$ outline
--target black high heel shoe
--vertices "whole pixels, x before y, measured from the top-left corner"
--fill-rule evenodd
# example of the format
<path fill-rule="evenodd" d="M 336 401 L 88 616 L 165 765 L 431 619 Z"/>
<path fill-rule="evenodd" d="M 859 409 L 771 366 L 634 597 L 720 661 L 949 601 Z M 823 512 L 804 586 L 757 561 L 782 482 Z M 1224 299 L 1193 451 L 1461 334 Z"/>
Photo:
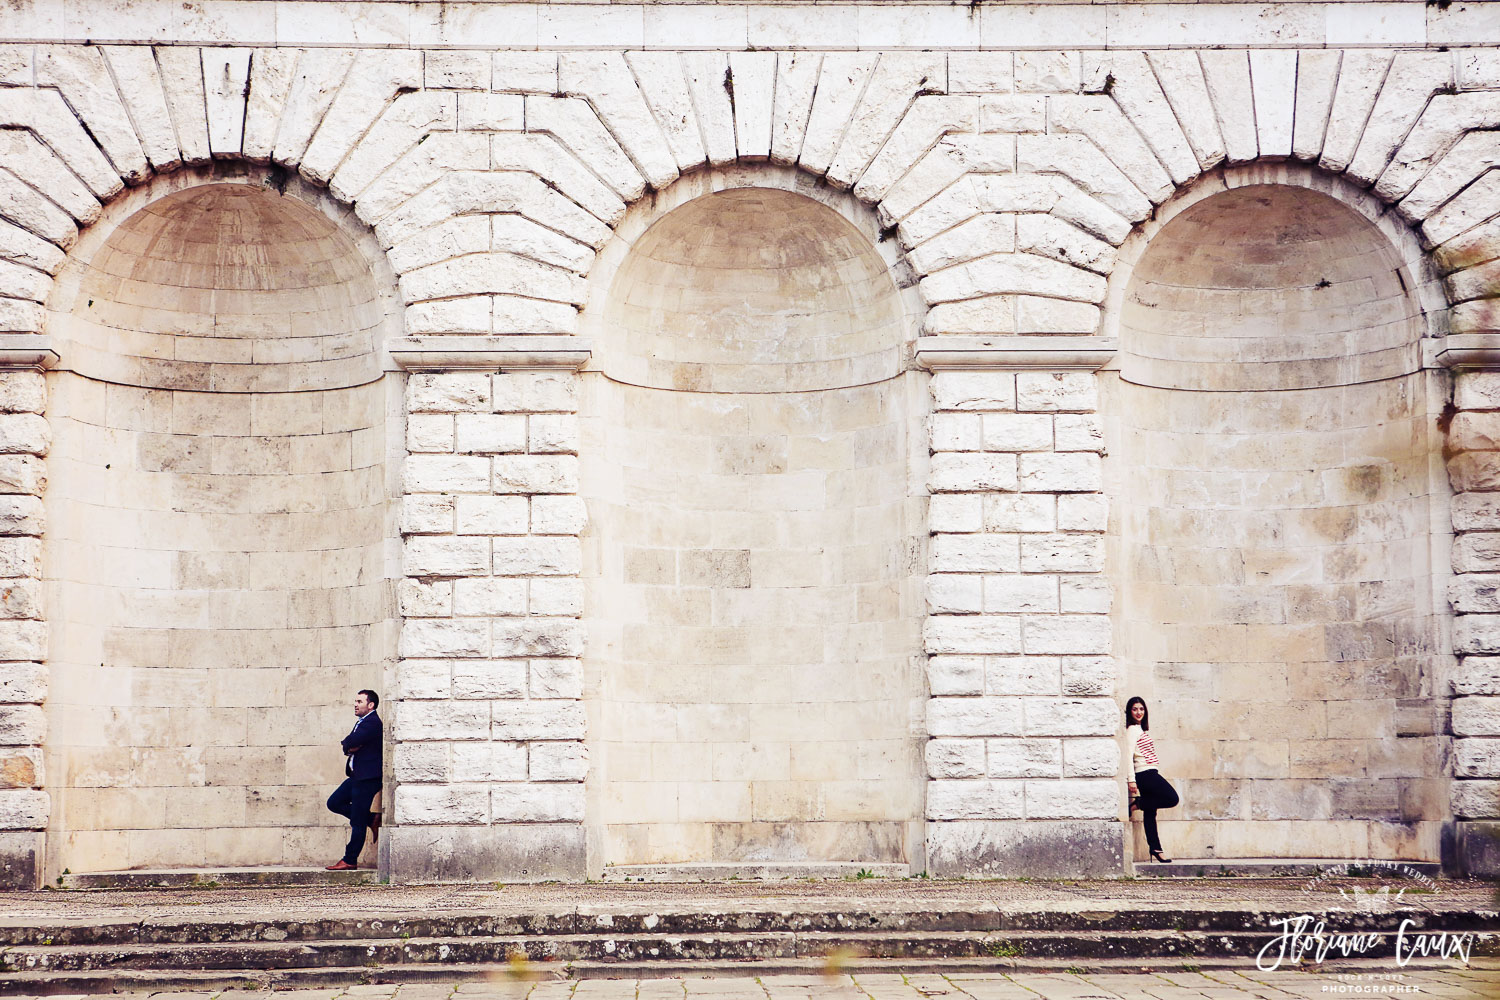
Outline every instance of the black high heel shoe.
<path fill-rule="evenodd" d="M 1150 854 L 1153 860 L 1158 863 L 1171 863 L 1172 859 L 1164 857 L 1162 850 L 1151 850 Z"/>

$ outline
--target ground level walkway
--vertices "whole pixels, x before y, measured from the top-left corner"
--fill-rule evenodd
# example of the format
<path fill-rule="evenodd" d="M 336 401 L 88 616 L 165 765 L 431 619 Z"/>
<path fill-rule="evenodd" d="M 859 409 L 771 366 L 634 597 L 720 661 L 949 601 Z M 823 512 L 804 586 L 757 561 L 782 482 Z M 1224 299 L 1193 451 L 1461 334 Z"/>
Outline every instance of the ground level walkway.
<path fill-rule="evenodd" d="M 399 984 L 348 984 L 342 987 L 268 992 L 162 992 L 106 995 L 118 1000 L 127 997 L 155 1000 L 442 1000 L 1336 1000 L 1341 997 L 1395 996 L 1449 1000 L 1493 1000 L 1500 995 L 1500 969 L 1328 972 L 1257 972 L 1253 968 L 1241 971 L 1086 974 L 848 975 L 635 979 L 526 982 L 507 975 L 488 982 Z"/>

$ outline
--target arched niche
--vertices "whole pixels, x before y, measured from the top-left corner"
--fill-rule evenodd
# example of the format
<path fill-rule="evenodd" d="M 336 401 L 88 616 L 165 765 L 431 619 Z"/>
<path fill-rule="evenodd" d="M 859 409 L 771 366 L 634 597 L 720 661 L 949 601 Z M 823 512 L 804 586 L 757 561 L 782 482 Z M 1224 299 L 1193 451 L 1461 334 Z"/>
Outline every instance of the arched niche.
<path fill-rule="evenodd" d="M 640 863 L 905 862 L 920 846 L 923 783 L 920 759 L 924 542 L 925 383 L 905 368 L 919 308 L 893 275 L 894 255 L 869 231 L 862 206 L 789 171 L 766 170 L 687 177 L 626 220 L 592 278 L 596 293 L 584 315 L 596 355 L 583 374 L 583 487 L 590 515 L 584 546 L 588 636 L 585 672 L 591 727 L 591 866 Z"/>
<path fill-rule="evenodd" d="M 381 345 L 399 317 L 382 255 L 356 222 L 318 191 L 261 173 L 225 168 L 174 175 L 128 194 L 80 239 L 59 277 L 47 320 L 62 362 L 49 377 L 50 456 L 43 572 L 51 636 L 48 771 L 53 800 L 49 863 L 53 871 L 211 865 L 307 864 L 336 856 L 346 835 L 322 802 L 343 771 L 335 742 L 350 727 L 353 691 L 380 683 L 393 649 L 391 473 L 395 469 L 387 417 L 400 406 L 381 376 Z"/>
<path fill-rule="evenodd" d="M 1114 278 L 1112 316 L 1121 344 L 1117 378 L 1106 378 L 1112 512 L 1109 542 L 1122 696 L 1146 697 L 1165 773 L 1179 786 L 1182 806 L 1162 816 L 1163 840 L 1178 857 L 1437 858 L 1440 825 L 1446 814 L 1440 701 L 1448 658 L 1440 583 L 1447 498 L 1437 422 L 1445 398 L 1440 376 L 1422 369 L 1421 342 L 1429 327 L 1420 251 L 1365 195 L 1309 172 L 1231 171 L 1184 195 L 1126 252 L 1129 264 Z"/>

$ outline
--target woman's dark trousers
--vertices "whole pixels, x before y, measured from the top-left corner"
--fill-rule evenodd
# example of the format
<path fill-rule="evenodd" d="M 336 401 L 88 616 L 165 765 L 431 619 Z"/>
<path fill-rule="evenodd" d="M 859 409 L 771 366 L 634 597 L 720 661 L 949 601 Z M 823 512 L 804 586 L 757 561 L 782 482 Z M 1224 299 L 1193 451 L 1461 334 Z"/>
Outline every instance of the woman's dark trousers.
<path fill-rule="evenodd" d="M 1154 768 L 1136 773 L 1136 782 L 1138 793 L 1137 807 L 1142 811 L 1145 830 L 1149 849 L 1156 852 L 1162 851 L 1157 829 L 1156 814 L 1158 810 L 1175 807 L 1179 802 L 1179 797 L 1175 790 Z"/>

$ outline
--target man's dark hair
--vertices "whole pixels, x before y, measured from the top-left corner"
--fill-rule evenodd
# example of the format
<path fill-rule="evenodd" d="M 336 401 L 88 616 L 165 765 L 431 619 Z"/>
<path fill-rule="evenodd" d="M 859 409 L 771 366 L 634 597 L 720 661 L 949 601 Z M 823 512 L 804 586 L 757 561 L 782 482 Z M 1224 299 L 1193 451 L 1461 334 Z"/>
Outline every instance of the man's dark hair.
<path fill-rule="evenodd" d="M 367 689 L 363 689 L 356 693 L 366 696 L 373 708 L 378 708 L 380 698 L 374 691 Z"/>

